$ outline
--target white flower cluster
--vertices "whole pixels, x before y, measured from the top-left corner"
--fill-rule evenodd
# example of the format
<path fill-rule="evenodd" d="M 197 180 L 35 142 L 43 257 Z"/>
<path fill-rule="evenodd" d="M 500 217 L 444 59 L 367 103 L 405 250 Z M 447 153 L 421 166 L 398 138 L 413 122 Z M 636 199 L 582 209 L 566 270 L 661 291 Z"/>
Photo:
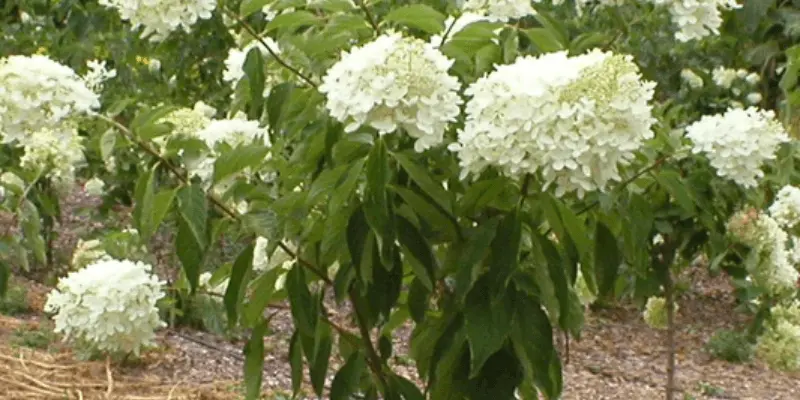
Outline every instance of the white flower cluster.
<path fill-rule="evenodd" d="M 224 61 L 225 67 L 223 74 L 223 80 L 229 83 L 234 90 L 240 81 L 245 77 L 244 66 L 248 54 L 253 48 L 258 48 L 266 61 L 271 60 L 271 55 L 265 46 L 259 40 L 254 40 L 242 49 L 234 48 L 230 49 L 226 60 Z M 277 76 L 266 71 L 266 81 L 264 87 L 263 96 L 268 97 L 272 87 L 280 82 Z M 268 37 L 264 37 L 263 40 L 276 55 L 281 55 L 281 50 L 277 43 L 272 39 Z"/>
<path fill-rule="evenodd" d="M 700 39 L 713 34 L 719 34 L 719 29 L 723 22 L 721 12 L 725 10 L 740 8 L 743 6 L 737 4 L 736 0 L 652 0 L 654 4 L 668 7 L 674 24 L 678 27 L 675 37 L 678 41 L 687 42 L 693 40 Z"/>
<path fill-rule="evenodd" d="M 790 371 L 795 371 L 800 370 L 800 325 L 794 324 L 784 320 L 777 320 L 771 324 L 759 338 L 756 347 L 756 355 L 773 368 Z"/>
<path fill-rule="evenodd" d="M 105 182 L 95 176 L 84 184 L 84 191 L 88 194 L 94 196 L 101 196 L 104 194 Z"/>
<path fill-rule="evenodd" d="M 87 87 L 96 92 L 102 91 L 103 89 L 104 82 L 112 78 L 116 77 L 117 73 L 115 69 L 107 69 L 105 61 L 90 60 L 86 62 L 89 69 L 83 77 L 83 79 Z"/>
<path fill-rule="evenodd" d="M 536 11 L 531 7 L 531 2 L 538 3 L 542 0 L 465 0 L 463 7 L 464 11 L 476 13 L 484 15 L 490 18 L 494 21 L 507 21 L 510 19 L 517 19 L 536 14 Z"/>
<path fill-rule="evenodd" d="M 193 108 L 180 108 L 166 115 L 158 122 L 171 124 L 173 128 L 169 136 L 160 136 L 153 139 L 153 142 L 162 148 L 171 138 L 188 138 L 197 137 L 200 131 L 204 130 L 211 122 L 211 118 L 218 112 L 212 107 L 207 105 L 201 101 L 198 101 Z"/>
<path fill-rule="evenodd" d="M 668 326 L 666 299 L 662 297 L 650 297 L 647 301 L 643 316 L 645 323 L 650 327 L 654 329 L 666 329 Z M 678 303 L 674 303 L 674 312 L 677 313 L 679 309 Z"/>
<path fill-rule="evenodd" d="M 508 175 L 518 177 L 540 171 L 547 187 L 554 183 L 557 197 L 575 191 L 579 197 L 590 191 L 605 189 L 611 181 L 621 181 L 619 166 L 628 165 L 645 140 L 653 137 L 651 107 L 648 103 L 652 98 L 655 84 L 641 80 L 639 72 L 631 57 L 593 50 L 587 54 L 571 57 L 565 52 L 546 53 L 536 58 L 524 57 L 509 65 L 500 65 L 491 73 L 472 84 L 465 93 L 472 97 L 466 107 L 467 118 L 464 129 L 458 133 L 458 142 L 450 145 L 451 150 L 458 152 L 463 175 L 480 173 L 485 167 L 494 166 Z"/>
<path fill-rule="evenodd" d="M 99 0 L 99 4 L 118 11 L 121 19 L 131 22 L 133 30 L 143 27 L 141 38 L 150 37 L 150 41 L 162 41 L 174 30 L 181 28 L 188 33 L 191 27 L 200 19 L 210 19 L 216 6 L 216 0 Z"/>
<path fill-rule="evenodd" d="M 770 214 L 778 223 L 783 228 L 791 231 L 795 229 L 800 221 L 800 188 L 788 185 L 780 189 L 768 210 Z"/>
<path fill-rule="evenodd" d="M 341 60 L 329 69 L 319 89 L 327 98 L 326 106 L 332 116 L 341 122 L 347 123 L 345 132 L 352 132 L 364 125 L 369 125 L 383 134 L 402 129 L 416 139 L 415 150 L 419 152 L 440 144 L 448 124 L 457 118 L 461 101 L 458 92 L 460 85 L 456 77 L 450 76 L 447 72 L 453 62 L 442 54 L 431 44 L 415 38 L 403 37 L 398 33 L 390 32 L 361 47 L 354 47 L 348 52 L 343 52 Z"/>
<path fill-rule="evenodd" d="M 8 143 L 16 140 L 22 142 L 27 141 L 27 137 L 33 135 L 43 129 L 60 134 L 65 129 L 67 137 L 72 134 L 71 124 L 67 124 L 68 128 L 64 129 L 65 123 L 78 115 L 85 114 L 100 106 L 98 95 L 88 88 L 83 79 L 68 67 L 58 63 L 43 55 L 21 56 L 16 55 L 0 59 L 0 142 Z"/>
<path fill-rule="evenodd" d="M 751 276 L 752 282 L 770 294 L 777 296 L 793 292 L 800 277 L 793 263 L 793 256 L 788 245 L 794 244 L 789 240 L 789 236 L 775 219 L 769 215 L 753 210 L 746 210 L 735 214 L 728 223 L 728 230 L 734 238 L 752 249 L 745 261 L 746 267 Z"/>
<path fill-rule="evenodd" d="M 717 172 L 718 176 L 729 179 L 742 186 L 748 188 L 757 186 L 757 179 L 765 176 L 761 168 L 766 161 L 774 158 L 779 145 L 790 140 L 781 123 L 776 120 L 774 112 L 751 107 L 747 109 L 731 108 L 723 114 L 705 116 L 687 128 L 686 135 L 692 142 L 693 154 L 704 153 Z"/>
<path fill-rule="evenodd" d="M 160 319 L 156 303 L 164 296 L 163 287 L 164 283 L 151 274 L 151 266 L 143 263 L 126 260 L 110 260 L 104 259 L 90 265 L 59 280 L 57 287 L 48 296 L 44 311 L 54 313 L 55 331 L 65 333 L 65 340 L 72 338 L 91 344 L 100 351 L 130 353 L 139 354 L 142 348 L 153 344 L 155 330 L 166 325 Z"/>
<path fill-rule="evenodd" d="M 687 68 L 681 71 L 681 78 L 693 89 L 698 89 L 703 87 L 704 83 L 703 79 L 692 70 Z"/>
<path fill-rule="evenodd" d="M 24 153 L 20 159 L 20 167 L 30 170 L 42 172 L 48 178 L 63 192 L 72 187 L 74 183 L 76 169 L 86 163 L 83 151 L 82 139 L 74 129 L 67 131 L 55 131 L 50 128 L 42 128 L 24 141 Z"/>
<path fill-rule="evenodd" d="M 73 270 L 78 270 L 103 259 L 110 259 L 110 256 L 105 251 L 103 243 L 97 239 L 93 239 L 85 241 L 80 238 L 73 252 L 73 255 L 71 261 L 71 266 Z"/>
<path fill-rule="evenodd" d="M 223 143 L 233 148 L 241 145 L 259 142 L 267 146 L 271 145 L 267 128 L 259 126 L 259 122 L 254 120 L 247 120 L 245 114 L 239 113 L 232 119 L 210 120 L 204 128 L 194 135 L 204 141 L 210 151 L 201 157 L 186 160 L 187 168 L 191 175 L 198 176 L 204 184 L 207 190 L 212 187 L 213 181 L 214 164 L 220 153 L 219 145 Z M 246 170 L 241 173 L 248 174 L 250 170 Z M 216 183 L 220 186 L 227 186 L 224 184 Z"/>

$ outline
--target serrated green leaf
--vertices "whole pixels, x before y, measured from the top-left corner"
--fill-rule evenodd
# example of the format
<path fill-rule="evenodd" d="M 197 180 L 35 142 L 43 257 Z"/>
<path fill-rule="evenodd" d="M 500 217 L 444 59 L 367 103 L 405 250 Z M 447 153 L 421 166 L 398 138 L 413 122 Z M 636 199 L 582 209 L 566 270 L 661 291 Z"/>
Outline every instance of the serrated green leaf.
<path fill-rule="evenodd" d="M 440 207 L 447 213 L 452 214 L 453 211 L 450 199 L 451 197 L 441 184 L 434 181 L 433 177 L 431 177 L 428 171 L 406 155 L 401 153 L 391 153 L 392 156 L 408 174 L 409 176 L 423 191 L 427 195 Z"/>
<path fill-rule="evenodd" d="M 421 220 L 423 220 L 434 230 L 442 233 L 446 238 L 453 239 L 457 238 L 457 232 L 452 222 L 447 216 L 445 212 L 421 195 L 410 189 L 389 185 L 388 189 L 399 195 L 407 205 L 419 215 Z"/>
<path fill-rule="evenodd" d="M 400 244 L 409 251 L 411 255 L 416 262 L 412 261 L 411 264 L 416 276 L 425 287 L 429 290 L 433 290 L 433 281 L 435 278 L 438 267 L 431 247 L 424 236 L 417 230 L 415 226 L 399 214 L 396 218 L 398 237 Z"/>
<path fill-rule="evenodd" d="M 175 251 L 182 265 L 183 271 L 190 285 L 192 294 L 194 294 L 198 286 L 199 281 L 200 269 L 203 259 L 204 249 L 199 246 L 185 218 L 178 218 L 178 230 L 175 241 Z"/>
<path fill-rule="evenodd" d="M 181 107 L 170 105 L 166 105 L 164 106 L 160 106 L 138 113 L 136 117 L 131 121 L 129 128 L 136 136 L 145 139 L 151 139 L 159 134 L 164 134 L 164 128 L 157 128 L 156 125 L 165 125 L 159 123 L 160 120 L 169 114 L 179 109 Z"/>
<path fill-rule="evenodd" d="M 529 39 L 538 49 L 540 53 L 546 53 L 564 50 L 563 46 L 559 41 L 558 37 L 554 35 L 551 31 L 545 28 L 531 28 L 523 30 L 523 31 Z"/>
<path fill-rule="evenodd" d="M 143 229 L 145 224 L 143 220 L 143 216 L 147 216 L 152 214 L 154 191 L 154 175 L 159 165 L 157 164 L 140 176 L 135 187 L 134 200 L 133 220 L 136 228 L 140 233 Z"/>
<path fill-rule="evenodd" d="M 154 196 L 148 215 L 143 215 L 142 222 L 142 229 L 139 231 L 142 242 L 147 243 L 153 235 L 158 229 L 172 205 L 177 189 L 164 189 Z"/>
<path fill-rule="evenodd" d="M 338 214 L 342 209 L 354 191 L 362 174 L 366 160 L 365 159 L 361 159 L 354 162 L 347 170 L 344 176 L 344 180 L 339 184 L 330 196 L 330 199 L 328 205 L 328 212 L 332 215 Z"/>
<path fill-rule="evenodd" d="M 269 127 L 274 132 L 278 132 L 283 123 L 282 117 L 292 98 L 294 91 L 294 85 L 290 82 L 284 82 L 271 88 L 267 102 L 267 108 Z"/>
<path fill-rule="evenodd" d="M 393 22 L 405 26 L 418 29 L 430 34 L 435 34 L 443 31 L 445 27 L 444 22 L 447 17 L 443 14 L 429 6 L 424 4 L 414 4 L 396 8 L 389 12 L 384 19 L 385 22 Z"/>
<path fill-rule="evenodd" d="M 232 328 L 238 324 L 239 318 L 238 312 L 243 298 L 252 268 L 254 245 L 252 244 L 241 251 L 237 257 L 232 267 L 228 285 L 224 297 L 224 301 L 229 327 Z"/>
<path fill-rule="evenodd" d="M 177 193 L 178 201 L 178 209 L 179 213 L 184 220 L 199 248 L 204 250 L 207 246 L 206 222 L 207 218 L 207 204 L 206 195 L 202 187 L 196 184 L 182 187 Z"/>
<path fill-rule="evenodd" d="M 515 352 L 522 364 L 527 378 L 534 382 L 547 399 L 556 399 L 560 398 L 563 388 L 561 365 L 558 355 L 553 345 L 552 332 L 548 317 L 541 309 L 539 304 L 529 298 L 518 296 L 516 300 L 516 312 L 510 335 Z"/>

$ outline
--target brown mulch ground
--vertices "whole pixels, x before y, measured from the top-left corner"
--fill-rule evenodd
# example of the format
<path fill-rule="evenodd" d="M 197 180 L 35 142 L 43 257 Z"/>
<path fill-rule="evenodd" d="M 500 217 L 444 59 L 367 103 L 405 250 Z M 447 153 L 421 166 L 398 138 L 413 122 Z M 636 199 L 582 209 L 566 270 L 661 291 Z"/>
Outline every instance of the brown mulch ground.
<path fill-rule="evenodd" d="M 21 329 L 35 329 L 41 322 L 41 314 L 20 318 L 0 317 L 0 399 L 240 399 L 243 361 L 241 342 L 233 342 L 207 333 L 184 329 L 162 331 L 159 337 L 160 349 L 147 353 L 139 363 L 125 365 L 78 361 L 67 347 L 54 342 L 48 350 L 35 350 L 19 346 L 14 339 Z M 731 288 L 725 276 L 709 277 L 702 268 L 694 268 L 681 278 L 691 282 L 691 288 L 680 299 L 678 343 L 678 371 L 679 399 L 751 399 L 755 400 L 800 399 L 799 375 L 771 371 L 760 363 L 734 364 L 712 360 L 703 350 L 703 345 L 717 329 L 741 326 L 747 320 L 735 311 Z M 632 306 L 589 313 L 581 341 L 570 342 L 569 363 L 564 367 L 565 400 L 646 400 L 663 398 L 663 387 L 666 377 L 662 332 L 649 329 L 641 319 L 640 312 Z M 271 328 L 272 332 L 265 338 L 266 354 L 263 385 L 265 398 L 273 398 L 268 393 L 286 393 L 291 387 L 287 344 L 293 328 L 288 310 L 277 310 Z M 64 259 L 68 260 L 77 239 L 97 226 L 82 210 L 96 205 L 96 200 L 77 192 L 67 200 L 64 222 L 56 246 Z M 393 361 L 402 375 L 415 379 L 414 368 L 405 356 L 411 326 L 404 326 L 397 330 L 394 349 L 401 354 Z M 34 309 L 41 310 L 48 287 L 33 282 L 20 280 L 28 290 L 29 302 Z M 346 309 L 331 317 L 346 327 Z M 342 364 L 334 354 L 333 368 Z M 333 379 L 331 371 L 327 384 Z"/>

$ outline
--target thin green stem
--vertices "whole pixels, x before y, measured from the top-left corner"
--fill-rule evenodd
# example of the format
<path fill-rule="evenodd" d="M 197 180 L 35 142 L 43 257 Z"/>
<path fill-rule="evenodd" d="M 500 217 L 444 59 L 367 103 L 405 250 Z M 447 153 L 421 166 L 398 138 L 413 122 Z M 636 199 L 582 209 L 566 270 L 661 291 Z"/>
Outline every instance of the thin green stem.
<path fill-rule="evenodd" d="M 446 29 L 442 37 L 441 42 L 439 45 L 439 47 L 443 46 L 459 18 L 462 16 L 460 15 L 456 16 L 455 16 L 453 21 Z"/>
<path fill-rule="evenodd" d="M 381 30 L 379 25 L 370 10 L 367 6 L 364 0 L 357 0 L 358 7 L 364 12 L 366 20 L 375 31 L 377 35 L 381 35 Z"/>
<path fill-rule="evenodd" d="M 260 43 L 279 64 L 291 72 L 304 82 L 315 88 L 319 85 L 313 81 L 310 77 L 304 74 L 284 60 L 277 53 L 255 30 L 246 21 L 233 11 L 224 8 L 223 11 L 236 21 L 249 34 Z"/>
<path fill-rule="evenodd" d="M 97 114 L 98 118 L 102 119 L 115 127 L 121 134 L 140 148 L 160 161 L 183 185 L 191 185 L 189 178 L 168 160 L 163 157 L 159 152 L 147 143 L 140 140 L 126 127 L 113 119 L 101 114 Z M 281 240 L 278 244 L 280 248 L 296 260 L 303 266 L 310 270 L 328 285 L 333 287 L 333 282 L 326 274 L 319 271 L 313 264 L 302 258 Z M 206 196 L 209 200 L 215 206 L 225 214 L 234 219 L 240 220 L 241 216 L 237 211 L 228 206 L 213 193 L 207 191 Z"/>

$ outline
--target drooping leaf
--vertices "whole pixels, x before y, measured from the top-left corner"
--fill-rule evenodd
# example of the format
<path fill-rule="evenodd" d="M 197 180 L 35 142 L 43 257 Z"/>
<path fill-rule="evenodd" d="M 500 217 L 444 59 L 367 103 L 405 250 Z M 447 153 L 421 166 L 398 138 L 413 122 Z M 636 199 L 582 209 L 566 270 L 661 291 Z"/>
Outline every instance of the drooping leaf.
<path fill-rule="evenodd" d="M 485 362 L 502 347 L 509 332 L 513 315 L 513 305 L 507 296 L 493 297 L 490 291 L 489 280 L 485 278 L 477 283 L 468 294 L 464 310 L 465 327 L 471 354 L 470 378 L 477 376 L 481 371 Z"/>
<path fill-rule="evenodd" d="M 248 278 L 252 270 L 254 245 L 250 244 L 239 253 L 233 265 L 227 288 L 224 296 L 224 300 L 229 327 L 234 327 L 238 322 L 239 315 L 238 314 L 242 299 L 245 293 L 246 286 L 249 280 Z"/>
<path fill-rule="evenodd" d="M 245 365 L 244 370 L 246 393 L 246 400 L 257 400 L 260 396 L 263 373 L 264 355 L 264 342 L 263 338 L 266 332 L 267 326 L 267 322 L 262 320 L 252 331 L 244 350 L 245 358 Z"/>
<path fill-rule="evenodd" d="M 364 372 L 366 364 L 364 357 L 360 352 L 354 352 L 348 357 L 346 362 L 336 374 L 331 385 L 330 400 L 349 400 L 351 395 L 358 390 L 361 377 Z"/>
<path fill-rule="evenodd" d="M 409 251 L 415 261 L 410 262 L 415 270 L 415 274 L 422 284 L 429 290 L 433 290 L 433 283 L 438 267 L 431 247 L 424 236 L 405 218 L 398 215 L 396 219 L 398 227 L 397 231 L 400 244 Z M 422 267 L 424 268 L 417 268 L 417 263 Z"/>
<path fill-rule="evenodd" d="M 179 213 L 184 220 L 199 248 L 203 249 L 207 248 L 206 222 L 207 218 L 207 202 L 205 193 L 202 187 L 196 184 L 191 184 L 180 189 L 177 195 L 178 199 L 178 209 Z"/>
<path fill-rule="evenodd" d="M 167 214 L 171 208 L 177 189 L 165 189 L 156 194 L 152 199 L 152 205 L 149 210 L 149 214 L 143 215 L 141 230 L 139 231 L 142 242 L 147 243 L 153 235 L 158 229 Z"/>
<path fill-rule="evenodd" d="M 560 360 L 553 345 L 552 330 L 548 317 L 541 309 L 539 304 L 527 297 L 519 296 L 516 299 L 516 312 L 510 335 L 515 352 L 522 364 L 528 379 L 532 380 L 545 396 L 549 399 L 556 399 L 560 398 L 563 388 Z"/>
<path fill-rule="evenodd" d="M 414 4 L 395 8 L 389 12 L 383 20 L 387 22 L 392 22 L 418 29 L 430 34 L 440 33 L 445 28 L 444 23 L 446 16 L 427 5 L 423 4 Z"/>
<path fill-rule="evenodd" d="M 218 183 L 232 175 L 248 168 L 255 168 L 263 163 L 270 150 L 269 147 L 258 144 L 250 144 L 236 147 L 230 151 L 225 152 L 218 157 L 214 164 L 214 174 L 213 178 L 215 183 Z"/>
<path fill-rule="evenodd" d="M 614 295 L 614 290 L 619 271 L 619 268 L 622 260 L 617 241 L 610 229 L 602 222 L 598 221 L 596 224 L 595 237 L 595 270 L 598 286 L 598 294 L 601 296 Z"/>

